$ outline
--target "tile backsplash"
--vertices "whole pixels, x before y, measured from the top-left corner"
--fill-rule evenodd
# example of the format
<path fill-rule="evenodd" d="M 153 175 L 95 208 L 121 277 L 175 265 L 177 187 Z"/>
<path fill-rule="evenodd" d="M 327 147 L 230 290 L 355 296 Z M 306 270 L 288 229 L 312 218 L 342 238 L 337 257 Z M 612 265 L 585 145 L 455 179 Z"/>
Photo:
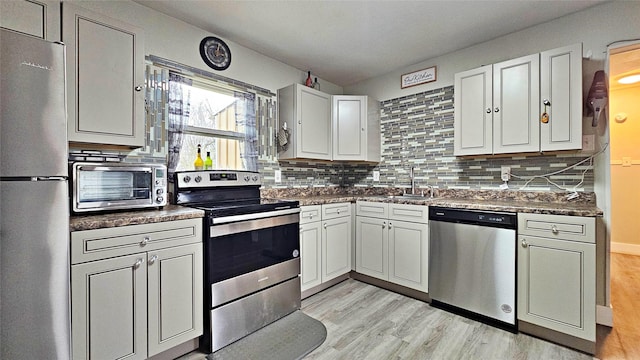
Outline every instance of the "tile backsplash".
<path fill-rule="evenodd" d="M 547 155 L 536 154 L 499 157 L 456 158 L 453 154 L 453 86 L 443 88 L 381 102 L 381 113 L 382 158 L 380 164 L 367 164 L 332 162 L 294 161 L 278 161 L 261 160 L 260 165 L 265 188 L 280 187 L 332 186 L 357 187 L 371 186 L 388 187 L 410 187 L 410 169 L 414 166 L 416 187 L 423 187 L 429 185 L 440 188 L 463 189 L 498 189 L 502 182 L 500 178 L 501 166 L 509 166 L 513 175 L 524 178 L 512 177 L 508 184 L 510 189 L 519 190 L 526 184 L 525 190 L 554 191 L 572 190 L 593 191 L 593 167 L 585 154 L 570 152 Z M 282 170 L 282 182 L 275 184 L 274 171 L 278 169 Z M 547 177 L 549 181 L 543 178 L 536 178 L 528 183 L 528 177 L 552 174 Z M 373 181 L 373 170 L 381 172 L 379 181 Z M 555 173 L 583 161 L 584 163 L 562 172 Z"/>

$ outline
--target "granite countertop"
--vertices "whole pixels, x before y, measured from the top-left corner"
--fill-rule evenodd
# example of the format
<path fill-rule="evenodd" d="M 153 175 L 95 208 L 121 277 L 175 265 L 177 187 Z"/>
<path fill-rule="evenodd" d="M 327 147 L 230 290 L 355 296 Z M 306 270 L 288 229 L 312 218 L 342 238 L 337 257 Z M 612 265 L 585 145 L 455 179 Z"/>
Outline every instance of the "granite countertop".
<path fill-rule="evenodd" d="M 408 198 L 397 195 L 393 196 L 381 194 L 293 194 L 280 193 L 278 198 L 285 198 L 299 201 L 301 206 L 346 202 L 365 201 L 436 206 L 463 209 L 509 212 L 595 217 L 602 217 L 604 212 L 595 205 L 595 198 L 591 198 L 588 194 L 580 194 L 580 197 L 574 200 L 566 200 L 566 193 L 554 193 L 516 192 L 508 193 L 504 196 L 498 192 L 486 191 L 463 192 L 455 191 L 448 191 L 445 196 Z M 270 194 L 272 198 L 276 194 Z"/>
<path fill-rule="evenodd" d="M 169 221 L 197 218 L 202 218 L 204 215 L 204 211 L 187 207 L 175 205 L 168 205 L 160 209 L 131 211 L 111 213 L 84 215 L 72 215 L 70 218 L 70 231 L 76 231 L 115 227 L 162 222 Z"/>

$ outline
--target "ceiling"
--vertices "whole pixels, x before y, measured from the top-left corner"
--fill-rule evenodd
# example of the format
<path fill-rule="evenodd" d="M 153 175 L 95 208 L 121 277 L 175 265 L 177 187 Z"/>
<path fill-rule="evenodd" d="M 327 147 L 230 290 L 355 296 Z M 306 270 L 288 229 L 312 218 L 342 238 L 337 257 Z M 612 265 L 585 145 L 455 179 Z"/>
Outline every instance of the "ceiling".
<path fill-rule="evenodd" d="M 485 1 L 328 1 L 308 0 L 304 1 L 264 0 L 245 1 L 231 0 L 133 0 L 141 4 L 201 28 L 225 40 L 231 41 L 304 71 L 310 70 L 314 76 L 344 87 L 454 51 L 564 16 L 601 3 L 607 0 L 581 0 L 555 1 L 533 0 Z"/>

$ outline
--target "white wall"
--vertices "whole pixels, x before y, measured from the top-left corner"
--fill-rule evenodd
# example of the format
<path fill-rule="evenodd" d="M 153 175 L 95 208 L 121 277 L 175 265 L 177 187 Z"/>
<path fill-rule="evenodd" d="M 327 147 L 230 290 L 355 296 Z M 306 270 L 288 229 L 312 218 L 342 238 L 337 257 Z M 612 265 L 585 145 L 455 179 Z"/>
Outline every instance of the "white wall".
<path fill-rule="evenodd" d="M 229 68 L 221 72 L 217 72 L 207 67 L 201 59 L 199 52 L 199 44 L 204 37 L 216 35 L 141 5 L 128 0 L 78 1 L 70 1 L 82 7 L 122 21 L 127 22 L 143 29 L 145 33 L 145 55 L 154 55 L 194 67 L 214 72 L 220 75 L 268 89 L 275 93 L 277 89 L 295 82 L 301 83 L 306 79 L 307 73 L 283 63 L 268 57 L 223 38 L 230 48 L 232 55 L 232 62 Z M 343 88 L 319 78 L 322 87 L 322 91 L 331 94 L 342 94 Z"/>
<path fill-rule="evenodd" d="M 385 75 L 364 81 L 344 88 L 344 94 L 366 94 L 382 101 L 452 85 L 455 73 L 472 68 L 579 42 L 583 42 L 583 54 L 592 53 L 591 59 L 584 64 L 584 81 L 590 85 L 594 71 L 603 68 L 606 55 L 606 45 L 614 41 L 640 37 L 640 26 L 637 19 L 640 14 L 640 1 L 613 1 L 567 16 L 480 44 L 416 64 L 412 66 L 395 70 Z M 437 81 L 423 85 L 400 90 L 400 75 L 434 65 L 437 66 Z"/>

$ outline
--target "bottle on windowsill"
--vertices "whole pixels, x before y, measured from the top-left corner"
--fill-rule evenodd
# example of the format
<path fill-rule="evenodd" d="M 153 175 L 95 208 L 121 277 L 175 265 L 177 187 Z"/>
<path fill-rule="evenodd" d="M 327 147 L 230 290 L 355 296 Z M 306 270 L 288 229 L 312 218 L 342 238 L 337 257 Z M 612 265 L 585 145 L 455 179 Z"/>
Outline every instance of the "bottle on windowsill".
<path fill-rule="evenodd" d="M 194 166 L 195 170 L 203 170 L 204 164 L 203 160 L 201 156 L 201 146 L 199 143 L 197 146 L 197 156 L 195 161 L 194 162 Z"/>
<path fill-rule="evenodd" d="M 314 79 L 313 85 L 312 87 L 317 90 L 320 90 L 320 85 L 316 76 Z"/>
<path fill-rule="evenodd" d="M 204 170 L 212 170 L 212 160 L 210 156 L 210 152 L 208 150 L 206 153 L 206 157 L 204 161 Z"/>
<path fill-rule="evenodd" d="M 308 87 L 312 87 L 312 77 L 311 79 L 310 71 L 308 71 L 308 76 L 305 82 L 305 85 Z"/>

